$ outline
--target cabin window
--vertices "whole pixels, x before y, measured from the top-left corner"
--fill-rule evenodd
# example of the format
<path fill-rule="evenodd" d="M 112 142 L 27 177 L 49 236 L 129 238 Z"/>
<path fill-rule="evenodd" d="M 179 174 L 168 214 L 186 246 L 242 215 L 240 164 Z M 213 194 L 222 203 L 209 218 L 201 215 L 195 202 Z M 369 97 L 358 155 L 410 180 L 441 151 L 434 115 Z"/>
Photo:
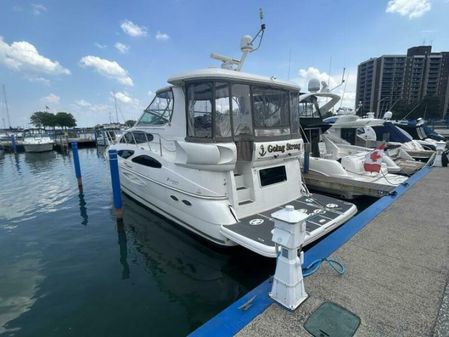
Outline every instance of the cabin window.
<path fill-rule="evenodd" d="M 129 158 L 130 157 L 134 154 L 134 151 L 130 150 L 121 150 L 117 151 L 117 154 L 121 157 L 125 159 Z"/>
<path fill-rule="evenodd" d="M 187 89 L 188 109 L 188 136 L 200 138 L 212 138 L 212 111 L 213 89 L 212 82 L 208 82 L 204 83 L 190 84 Z"/>
<path fill-rule="evenodd" d="M 128 132 L 124 134 L 120 140 L 120 144 L 121 143 L 135 144 L 134 138 L 131 132 Z"/>
<path fill-rule="evenodd" d="M 287 178 L 285 166 L 278 166 L 260 170 L 259 173 L 261 185 L 262 187 L 282 182 L 287 180 Z"/>
<path fill-rule="evenodd" d="M 289 95 L 287 91 L 271 88 L 259 87 L 255 86 L 252 88 L 254 115 L 255 136 L 276 136 L 290 134 L 289 107 Z"/>
<path fill-rule="evenodd" d="M 137 125 L 153 126 L 164 125 L 170 122 L 172 117 L 173 109 L 173 93 L 171 89 L 159 92 L 158 92 L 151 103 L 145 110 L 143 114 L 139 120 L 136 124 Z"/>
<path fill-rule="evenodd" d="M 145 133 L 146 132 L 140 131 L 134 131 L 133 134 L 135 141 L 136 144 L 146 143 L 152 141 L 153 139 L 153 135 Z"/>
<path fill-rule="evenodd" d="M 153 135 L 148 133 L 144 133 L 143 131 L 136 131 L 132 132 L 128 132 L 120 139 L 120 143 L 137 144 L 139 144 L 149 142 L 153 140 Z"/>
<path fill-rule="evenodd" d="M 316 97 L 310 96 L 300 103 L 299 104 L 299 113 L 301 118 L 321 118 L 318 105 L 317 103 L 317 99 Z"/>
<path fill-rule="evenodd" d="M 290 93 L 290 102 L 291 122 L 291 132 L 294 136 L 299 134 L 300 126 L 299 105 L 299 93 L 292 93 L 294 92 Z"/>
<path fill-rule="evenodd" d="M 234 135 L 237 136 L 245 135 L 252 136 L 252 122 L 251 109 L 250 88 L 248 85 L 238 84 L 233 84 L 231 88 L 232 100 L 232 115 L 234 131 Z"/>
<path fill-rule="evenodd" d="M 219 138 L 223 138 L 232 137 L 231 118 L 230 119 L 231 112 L 230 105 L 229 84 L 222 82 L 216 82 L 215 85 L 215 137 Z"/>
<path fill-rule="evenodd" d="M 162 166 L 160 162 L 153 158 L 149 156 L 145 155 L 141 155 L 132 159 L 132 162 L 146 166 L 154 168 L 161 168 Z"/>

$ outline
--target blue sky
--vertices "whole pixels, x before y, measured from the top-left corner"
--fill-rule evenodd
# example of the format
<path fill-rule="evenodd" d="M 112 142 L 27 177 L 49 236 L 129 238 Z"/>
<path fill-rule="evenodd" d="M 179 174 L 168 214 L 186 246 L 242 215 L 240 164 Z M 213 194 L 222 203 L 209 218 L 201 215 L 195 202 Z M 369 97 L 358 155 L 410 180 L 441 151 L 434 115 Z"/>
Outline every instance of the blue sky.
<path fill-rule="evenodd" d="M 409 46 L 432 43 L 434 51 L 449 51 L 448 21 L 449 17 L 449 0 L 398 0 L 354 1 L 334 0 L 294 1 L 98 1 L 22 1 L 0 0 L 0 84 L 5 84 L 12 125 L 28 126 L 30 114 L 48 106 L 51 112 L 68 111 L 74 115 L 81 127 L 109 121 L 110 113 L 115 121 L 114 94 L 119 108 L 119 119 L 136 119 L 152 97 L 152 92 L 166 85 L 166 79 L 172 75 L 189 70 L 219 65 L 208 56 L 212 52 L 239 57 L 239 42 L 242 35 L 256 33 L 259 27 L 258 8 L 263 7 L 267 29 L 261 49 L 249 56 L 243 71 L 297 81 L 303 86 L 311 76 L 331 81 L 331 85 L 339 83 L 343 67 L 347 69 L 347 82 L 344 105 L 354 107 L 356 70 L 359 63 L 369 58 L 386 54 L 404 54 Z M 0 106 L 0 117 L 5 118 L 4 102 Z"/>

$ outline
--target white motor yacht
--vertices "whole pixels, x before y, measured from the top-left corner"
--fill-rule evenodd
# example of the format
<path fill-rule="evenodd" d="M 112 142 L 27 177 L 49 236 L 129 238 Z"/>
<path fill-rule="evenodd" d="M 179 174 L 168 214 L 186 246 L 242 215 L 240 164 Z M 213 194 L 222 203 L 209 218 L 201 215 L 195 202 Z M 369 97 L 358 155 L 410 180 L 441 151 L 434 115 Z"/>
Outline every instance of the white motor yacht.
<path fill-rule="evenodd" d="M 157 91 L 155 97 L 134 126 L 123 135 L 118 143 L 109 147 L 118 151 L 121 184 L 123 192 L 144 205 L 189 230 L 214 243 L 225 246 L 241 245 L 259 254 L 274 258 L 277 254 L 272 238 L 274 222 L 270 214 L 289 204 L 308 214 L 306 244 L 310 243 L 343 223 L 356 213 L 356 205 L 321 195 L 309 194 L 303 184 L 299 159 L 303 144 L 299 128 L 298 102 L 300 89 L 295 83 L 239 72 L 247 53 L 252 51 L 252 39 L 246 35 L 241 42 L 242 58 L 237 60 L 216 54 L 212 56 L 223 61 L 222 68 L 209 68 L 189 72 L 168 78 L 169 86 Z"/>
<path fill-rule="evenodd" d="M 369 113 L 363 118 L 356 115 L 340 115 L 330 117 L 324 120 L 334 124 L 327 132 L 332 133 L 346 140 L 351 144 L 366 147 L 374 147 L 382 143 L 386 143 L 388 147 L 398 147 L 408 153 L 412 158 L 420 160 L 427 160 L 432 156 L 435 151 L 425 149 L 419 141 L 413 139 L 413 137 L 404 130 L 396 126 L 390 121 L 391 113 L 386 115 L 384 119 L 374 118 L 374 113 Z"/>
<path fill-rule="evenodd" d="M 378 172 L 367 171 L 364 164 L 368 155 L 372 150 L 352 145 L 332 134 L 326 132 L 332 125 L 323 121 L 322 114 L 326 113 L 341 99 L 338 95 L 327 90 L 325 85 L 320 91 L 319 81 L 311 80 L 309 84 L 309 93 L 300 95 L 300 121 L 304 136 L 311 145 L 311 156 L 309 160 L 309 171 L 305 176 L 307 185 L 312 189 L 334 194 L 349 199 L 364 195 L 380 197 L 390 192 L 408 178 L 390 172 L 400 172 L 400 167 L 387 155 L 382 156 L 382 163 Z M 302 155 L 300 163 L 304 163 Z"/>
<path fill-rule="evenodd" d="M 24 134 L 23 147 L 24 145 L 25 152 L 47 152 L 53 150 L 54 142 L 44 130 L 27 130 Z"/>

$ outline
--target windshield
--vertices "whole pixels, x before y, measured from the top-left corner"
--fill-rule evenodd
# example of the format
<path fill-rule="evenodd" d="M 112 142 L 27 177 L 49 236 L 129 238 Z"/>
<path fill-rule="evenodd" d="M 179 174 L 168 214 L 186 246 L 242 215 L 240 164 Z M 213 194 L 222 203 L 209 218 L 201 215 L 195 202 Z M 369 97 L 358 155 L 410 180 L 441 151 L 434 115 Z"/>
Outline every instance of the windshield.
<path fill-rule="evenodd" d="M 169 123 L 171 119 L 173 111 L 173 93 L 171 89 L 159 92 L 158 92 L 153 100 L 147 108 L 145 109 L 143 114 L 139 120 L 136 125 L 163 125 Z"/>

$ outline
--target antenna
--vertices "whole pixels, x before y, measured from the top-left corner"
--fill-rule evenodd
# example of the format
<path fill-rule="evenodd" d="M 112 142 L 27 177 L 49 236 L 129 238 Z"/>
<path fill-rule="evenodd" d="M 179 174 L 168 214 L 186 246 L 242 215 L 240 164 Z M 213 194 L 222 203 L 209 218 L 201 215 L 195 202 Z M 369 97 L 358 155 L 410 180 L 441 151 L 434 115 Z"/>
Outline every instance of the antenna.
<path fill-rule="evenodd" d="M 8 123 L 8 127 L 11 128 L 10 118 L 9 114 L 9 110 L 7 101 L 6 92 L 5 84 L 3 84 L 3 92 L 5 107 L 6 111 L 6 115 Z"/>
<path fill-rule="evenodd" d="M 345 95 L 347 83 L 347 80 L 344 80 L 345 69 L 344 67 L 342 78 L 342 82 L 344 82 L 345 83 L 342 95 L 341 97 L 340 106 L 339 108 L 343 107 L 342 106 L 343 100 Z M 349 70 L 346 78 L 348 79 L 349 77 Z"/>
<path fill-rule="evenodd" d="M 343 68 L 343 72 L 341 81 L 338 85 L 331 89 L 330 90 L 328 89 L 329 92 L 333 91 L 342 85 L 346 82 L 344 78 L 345 72 L 345 68 Z"/>
<path fill-rule="evenodd" d="M 222 62 L 221 68 L 225 69 L 239 71 L 241 70 L 248 54 L 253 52 L 259 49 L 261 45 L 263 38 L 266 26 L 263 22 L 264 15 L 261 7 L 259 10 L 259 16 L 261 24 L 259 30 L 253 39 L 250 35 L 245 35 L 241 38 L 240 47 L 242 54 L 240 60 L 229 57 L 215 53 L 211 53 L 211 57 Z M 255 49 L 253 45 L 257 38 L 260 41 Z"/>

